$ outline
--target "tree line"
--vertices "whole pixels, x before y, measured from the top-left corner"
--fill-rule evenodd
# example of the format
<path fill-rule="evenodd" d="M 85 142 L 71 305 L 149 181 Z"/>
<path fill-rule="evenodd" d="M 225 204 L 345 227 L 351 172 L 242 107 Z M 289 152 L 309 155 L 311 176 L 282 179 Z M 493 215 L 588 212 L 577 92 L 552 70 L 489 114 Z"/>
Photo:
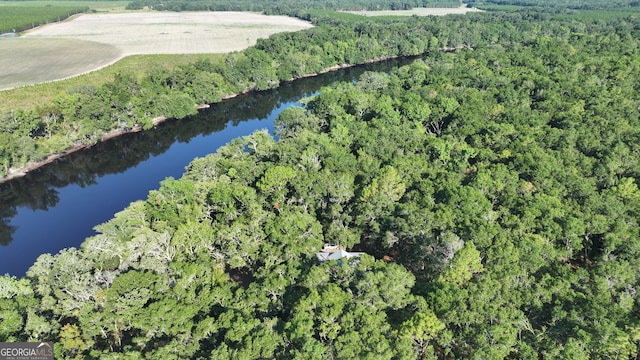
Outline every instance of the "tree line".
<path fill-rule="evenodd" d="M 613 9 L 639 7 L 640 5 L 640 1 L 634 0 L 613 0 L 609 1 L 591 0 L 506 0 L 485 0 L 479 1 L 475 0 L 471 0 L 467 2 L 471 5 L 481 7 L 486 4 L 507 5 L 512 5 L 526 7 L 538 7 L 562 9 L 587 10 Z"/>
<path fill-rule="evenodd" d="M 460 6 L 459 1 L 445 0 L 352 0 L 328 1 L 324 0 L 292 1 L 270 0 L 242 0 L 231 3 L 219 0 L 190 1 L 174 0 L 168 1 L 148 0 L 135 0 L 128 3 L 127 10 L 138 10 L 146 7 L 154 10 L 167 11 L 258 11 L 270 15 L 290 15 L 302 10 L 400 10 L 406 10 L 418 7 L 439 6 Z"/>
<path fill-rule="evenodd" d="M 533 20 L 519 13 L 384 22 L 359 23 L 354 30 L 373 52 L 390 27 L 414 25 L 417 32 L 428 27 L 439 43 L 468 43 L 473 47 L 454 52 L 438 52 L 389 73 L 365 72 L 358 81 L 337 84 L 308 99 L 304 107 L 288 109 L 278 117 L 275 137 L 263 131 L 231 141 L 214 154 L 192 161 L 181 179 L 166 179 L 159 188 L 96 228 L 99 232 L 79 248 L 41 256 L 23 279 L 0 277 L 0 341 L 54 340 L 59 358 L 324 358 L 439 359 L 460 358 L 636 358 L 640 344 L 639 297 L 639 146 L 638 31 L 633 19 L 602 21 Z M 368 253 L 355 261 L 318 263 L 314 255 L 327 242 Z M 264 41 L 251 51 L 269 53 Z"/>

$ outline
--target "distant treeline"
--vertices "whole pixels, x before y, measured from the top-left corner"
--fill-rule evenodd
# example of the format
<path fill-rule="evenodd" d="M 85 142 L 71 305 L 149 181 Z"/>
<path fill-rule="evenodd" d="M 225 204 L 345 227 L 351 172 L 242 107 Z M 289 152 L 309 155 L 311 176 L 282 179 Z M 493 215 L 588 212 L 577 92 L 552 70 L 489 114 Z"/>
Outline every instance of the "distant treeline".
<path fill-rule="evenodd" d="M 472 6 L 480 6 L 485 4 L 506 5 L 511 5 L 529 7 L 548 7 L 570 9 L 585 10 L 612 9 L 630 7 L 636 7 L 640 6 L 640 1 L 636 0 L 609 0 L 605 1 L 599 0 L 470 0 L 466 2 Z"/>
<path fill-rule="evenodd" d="M 292 14 L 304 9 L 347 10 L 407 10 L 417 7 L 444 6 L 460 6 L 460 2 L 448 0 L 363 0 L 329 1 L 325 0 L 295 1 L 287 0 L 283 1 L 273 0 L 242 0 L 231 2 L 222 0 L 198 1 L 192 1 L 174 0 L 170 1 L 154 0 L 134 0 L 128 4 L 127 9 L 135 10 L 147 7 L 157 10 L 182 11 L 255 11 L 267 14 Z"/>

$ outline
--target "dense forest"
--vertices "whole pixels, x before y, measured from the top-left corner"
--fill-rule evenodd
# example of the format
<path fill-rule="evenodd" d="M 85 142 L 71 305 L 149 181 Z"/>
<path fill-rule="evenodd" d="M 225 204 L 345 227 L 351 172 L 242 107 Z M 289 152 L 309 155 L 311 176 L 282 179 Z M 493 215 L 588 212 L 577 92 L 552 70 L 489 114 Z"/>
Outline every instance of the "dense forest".
<path fill-rule="evenodd" d="M 428 18 L 344 20 L 310 15 L 319 27 L 299 33 L 275 35 L 244 52 L 231 54 L 223 64 L 199 63 L 162 73 L 152 73 L 142 83 L 123 77 L 100 89 L 85 89 L 62 96 L 49 113 L 49 123 L 12 122 L 27 140 L 35 130 L 44 138 L 61 137 L 79 126 L 89 138 L 94 128 L 67 119 L 84 118 L 97 123 L 131 125 L 144 113 L 180 115 L 193 112 L 193 103 L 208 102 L 230 92 L 273 87 L 281 80 L 321 70 L 331 64 L 358 63 L 368 59 L 426 53 L 425 57 L 389 73 L 366 72 L 357 82 L 337 84 L 306 100 L 304 108 L 291 108 L 279 116 L 276 134 L 258 132 L 231 142 L 212 155 L 192 161 L 181 179 L 167 179 L 143 201 L 136 202 L 96 229 L 100 232 L 79 248 L 41 256 L 24 278 L 0 277 L 0 341 L 55 340 L 57 358 L 199 358 L 414 359 L 485 358 L 539 359 L 637 358 L 640 351 L 640 232 L 640 172 L 640 26 L 636 17 L 602 20 L 557 19 L 541 10 Z M 356 259 L 319 263 L 315 255 L 326 242 L 367 253 Z M 152 109 L 151 96 L 167 96 L 164 109 Z M 23 150 L 18 142 L 8 155 Z"/>
<path fill-rule="evenodd" d="M 152 128 L 155 117 L 182 118 L 196 113 L 195 104 L 215 103 L 228 96 L 240 93 L 275 88 L 283 81 L 301 77 L 345 65 L 361 64 L 373 60 L 420 54 L 438 49 L 448 43 L 457 44 L 463 39 L 442 23 L 434 24 L 413 19 L 401 21 L 342 21 L 323 14 L 317 16 L 305 11 L 304 16 L 318 26 L 305 31 L 279 34 L 268 39 L 261 39 L 257 45 L 242 52 L 234 52 L 215 62 L 204 60 L 170 69 L 151 68 L 142 80 L 129 73 L 118 73 L 110 83 L 99 86 L 88 84 L 58 94 L 53 102 L 34 105 L 31 109 L 11 109 L 0 115 L 0 175 L 6 175 L 32 161 L 37 161 L 70 148 L 98 142 L 105 133 L 112 131 L 127 131 L 135 127 Z M 412 35 L 405 38 L 397 38 L 396 33 L 407 33 L 409 28 Z M 436 31 L 441 34 L 440 39 L 433 37 Z"/>

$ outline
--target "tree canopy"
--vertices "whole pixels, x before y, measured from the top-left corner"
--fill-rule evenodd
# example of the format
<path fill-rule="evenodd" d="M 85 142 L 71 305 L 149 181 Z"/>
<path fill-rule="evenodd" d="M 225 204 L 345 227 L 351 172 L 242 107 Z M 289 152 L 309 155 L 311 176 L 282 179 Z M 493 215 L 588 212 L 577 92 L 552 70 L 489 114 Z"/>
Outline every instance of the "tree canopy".
<path fill-rule="evenodd" d="M 159 188 L 96 228 L 98 233 L 79 248 L 41 256 L 23 279 L 0 276 L 0 341 L 56 341 L 59 358 L 378 358 L 637 358 L 640 333 L 638 286 L 639 262 L 640 94 L 636 75 L 640 69 L 637 20 L 630 18 L 605 21 L 577 21 L 530 17 L 530 13 L 499 14 L 396 21 L 384 19 L 344 26 L 362 34 L 343 47 L 327 27 L 310 34 L 345 60 L 368 55 L 351 50 L 385 51 L 393 33 L 405 29 L 432 34 L 438 45 L 469 44 L 455 52 L 436 51 L 388 74 L 366 73 L 358 81 L 327 87 L 306 101 L 305 107 L 288 109 L 279 117 L 276 135 L 262 131 L 232 141 L 213 154 L 193 161 L 181 179 L 166 179 Z M 324 243 L 339 244 L 367 253 L 356 259 L 319 263 L 314 256 Z M 250 64 L 274 41 L 292 42 L 286 33 L 236 56 Z M 309 57 L 328 55 L 309 42 Z M 35 131 L 25 125 L 15 131 Z"/>

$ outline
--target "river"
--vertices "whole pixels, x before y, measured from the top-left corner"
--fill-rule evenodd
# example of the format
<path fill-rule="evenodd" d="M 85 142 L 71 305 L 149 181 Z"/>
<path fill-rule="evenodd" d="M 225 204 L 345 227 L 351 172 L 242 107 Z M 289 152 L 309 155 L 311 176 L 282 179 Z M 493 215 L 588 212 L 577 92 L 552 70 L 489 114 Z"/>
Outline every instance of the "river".
<path fill-rule="evenodd" d="M 179 178 L 191 160 L 213 152 L 234 138 L 247 135 L 258 129 L 267 129 L 272 132 L 275 119 L 280 112 L 336 81 L 355 81 L 365 71 L 388 71 L 411 60 L 394 60 L 345 69 L 309 78 L 283 83 L 278 89 L 247 94 L 215 104 L 194 116 L 180 120 L 170 120 L 149 131 L 127 135 L 101 143 L 89 149 L 69 155 L 13 181 L 0 185 L 0 273 L 21 277 L 42 253 L 56 253 L 64 248 L 79 246 L 84 239 L 95 234 L 93 227 L 112 218 L 114 214 L 128 206 L 133 201 L 145 199 L 149 191 L 159 187 L 159 182 L 168 177 Z"/>

